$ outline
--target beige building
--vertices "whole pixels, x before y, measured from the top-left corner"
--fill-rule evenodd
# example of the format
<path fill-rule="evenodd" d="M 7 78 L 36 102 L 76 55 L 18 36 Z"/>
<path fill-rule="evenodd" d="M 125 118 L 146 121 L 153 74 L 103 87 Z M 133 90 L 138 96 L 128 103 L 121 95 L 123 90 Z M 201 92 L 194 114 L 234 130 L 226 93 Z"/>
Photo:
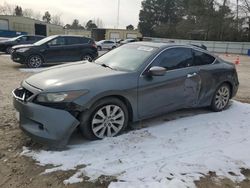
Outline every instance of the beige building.
<path fill-rule="evenodd" d="M 138 38 L 142 38 L 142 34 L 137 30 L 133 30 L 119 29 L 109 29 L 97 28 L 92 30 L 92 38 L 93 38 L 97 41 L 104 40 L 104 39 L 108 40 L 129 39 L 134 38 L 134 39 Z"/>
<path fill-rule="evenodd" d="M 82 29 L 65 29 L 65 34 L 70 35 L 77 35 L 91 38 L 91 31 L 86 30 Z"/>
<path fill-rule="evenodd" d="M 133 30 L 117 29 L 106 29 L 105 38 L 105 39 L 109 40 L 122 39 L 129 39 L 134 38 L 132 39 L 141 38 L 142 36 L 142 34 L 137 30 Z"/>
<path fill-rule="evenodd" d="M 20 16 L 4 15 L 0 15 L 0 30 L 14 31 L 19 32 L 25 32 L 29 34 L 43 35 L 46 36 L 54 35 L 59 34 L 64 34 L 64 30 L 62 26 L 46 23 L 41 21 L 25 17 Z"/>

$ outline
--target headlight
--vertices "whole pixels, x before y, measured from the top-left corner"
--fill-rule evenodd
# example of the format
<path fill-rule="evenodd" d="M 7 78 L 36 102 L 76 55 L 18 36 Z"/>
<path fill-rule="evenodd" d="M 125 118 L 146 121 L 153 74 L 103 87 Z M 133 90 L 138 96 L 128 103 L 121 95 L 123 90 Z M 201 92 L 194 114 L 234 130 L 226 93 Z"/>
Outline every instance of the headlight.
<path fill-rule="evenodd" d="M 70 102 L 78 98 L 83 95 L 84 95 L 88 93 L 88 90 L 85 90 L 81 91 L 72 91 L 66 92 L 50 93 L 42 93 L 37 96 L 36 101 L 42 103 L 53 103 L 66 102 Z"/>
<path fill-rule="evenodd" d="M 21 49 L 17 49 L 16 52 L 25 52 L 30 49 L 28 48 L 19 48 Z"/>

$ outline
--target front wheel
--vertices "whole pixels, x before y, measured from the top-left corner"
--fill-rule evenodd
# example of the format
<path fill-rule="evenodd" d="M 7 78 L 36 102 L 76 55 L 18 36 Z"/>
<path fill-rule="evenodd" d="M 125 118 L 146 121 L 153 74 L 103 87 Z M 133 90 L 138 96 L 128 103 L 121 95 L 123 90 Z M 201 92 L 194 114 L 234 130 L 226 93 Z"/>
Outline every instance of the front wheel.
<path fill-rule="evenodd" d="M 127 127 L 128 123 L 128 111 L 126 106 L 123 102 L 116 98 L 106 98 L 96 103 L 89 111 L 85 113 L 86 112 L 83 113 L 80 119 L 81 125 L 80 123 L 80 128 L 85 138 L 92 140 L 102 139 L 108 137 L 113 137 L 118 135 Z"/>
<path fill-rule="evenodd" d="M 222 84 L 216 91 L 212 101 L 211 108 L 212 110 L 216 112 L 223 111 L 228 105 L 230 100 L 231 92 L 230 88 L 228 84 Z"/>
<path fill-rule="evenodd" d="M 27 67 L 32 68 L 38 68 L 42 66 L 43 62 L 43 60 L 41 56 L 37 55 L 32 55 L 28 58 L 27 63 Z"/>

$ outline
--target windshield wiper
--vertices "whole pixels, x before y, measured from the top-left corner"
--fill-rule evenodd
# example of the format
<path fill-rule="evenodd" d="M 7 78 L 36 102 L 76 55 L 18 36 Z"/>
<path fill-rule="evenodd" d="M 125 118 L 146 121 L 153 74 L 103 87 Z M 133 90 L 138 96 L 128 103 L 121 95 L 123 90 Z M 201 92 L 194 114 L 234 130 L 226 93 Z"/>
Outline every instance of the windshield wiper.
<path fill-rule="evenodd" d="M 109 68 L 113 70 L 117 70 L 113 68 L 106 64 L 99 64 L 102 66 L 106 68 Z"/>

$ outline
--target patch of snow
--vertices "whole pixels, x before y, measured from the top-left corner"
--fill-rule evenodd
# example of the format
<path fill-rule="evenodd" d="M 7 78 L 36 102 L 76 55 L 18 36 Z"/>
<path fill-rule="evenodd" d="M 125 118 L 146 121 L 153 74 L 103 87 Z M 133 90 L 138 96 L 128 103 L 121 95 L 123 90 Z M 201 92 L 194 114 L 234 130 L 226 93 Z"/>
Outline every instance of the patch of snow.
<path fill-rule="evenodd" d="M 240 168 L 250 168 L 250 105 L 234 101 L 228 110 L 216 113 L 205 113 L 177 119 L 169 121 L 165 121 L 161 118 L 145 121 L 147 128 L 130 132 L 114 138 L 109 138 L 99 141 L 86 141 L 83 143 L 70 145 L 68 150 L 62 151 L 33 151 L 28 148 L 24 148 L 22 155 L 31 157 L 37 161 L 39 165 L 44 165 L 51 164 L 56 167 L 46 169 L 45 173 L 61 170 L 65 171 L 70 170 L 76 170 L 77 173 L 63 183 L 68 184 L 83 181 L 82 176 L 90 177 L 90 181 L 94 181 L 102 175 L 117 177 L 118 182 L 112 182 L 109 188 L 150 187 L 165 187 L 172 188 L 195 187 L 193 182 L 206 174 L 210 171 L 214 171 L 218 176 L 227 177 L 235 181 L 240 181 L 245 178 L 240 172 Z M 229 172 L 234 172 L 237 176 L 232 176 Z M 86 167 L 76 168 L 83 164 Z"/>
<path fill-rule="evenodd" d="M 22 72 L 38 73 L 43 71 L 47 69 L 48 68 L 19 68 L 19 71 Z"/>

